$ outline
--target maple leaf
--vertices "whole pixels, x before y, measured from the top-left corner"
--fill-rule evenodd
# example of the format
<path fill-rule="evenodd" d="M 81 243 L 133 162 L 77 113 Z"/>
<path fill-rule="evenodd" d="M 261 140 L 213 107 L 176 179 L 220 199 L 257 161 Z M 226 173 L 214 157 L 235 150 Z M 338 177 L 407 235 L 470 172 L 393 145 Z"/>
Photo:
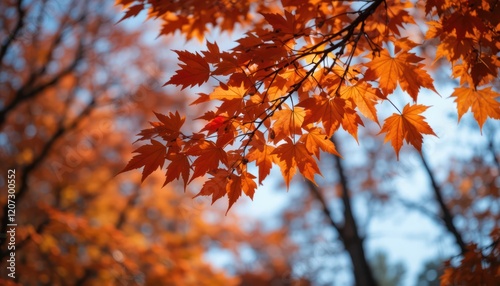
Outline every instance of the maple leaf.
<path fill-rule="evenodd" d="M 210 141 L 203 140 L 190 147 L 186 150 L 186 154 L 193 156 L 198 156 L 192 164 L 194 167 L 193 175 L 192 176 L 191 181 L 195 178 L 202 176 L 211 171 L 216 170 L 219 166 L 219 162 L 222 162 L 223 164 L 227 164 L 227 155 L 225 151 L 214 143 Z"/>
<path fill-rule="evenodd" d="M 135 17 L 144 9 L 144 4 L 138 4 L 128 8 L 125 14 L 118 22 L 119 23 L 128 18 Z"/>
<path fill-rule="evenodd" d="M 180 130 L 182 126 L 185 121 L 185 116 L 181 117 L 177 110 L 175 114 L 170 112 L 167 116 L 159 113 L 153 112 L 160 121 L 161 122 L 150 122 L 153 128 L 144 129 L 137 135 L 142 136 L 134 142 L 149 139 L 156 136 L 161 136 L 165 141 L 170 142 L 174 141 L 178 138 L 180 134 Z"/>
<path fill-rule="evenodd" d="M 198 194 L 194 196 L 194 198 L 201 196 L 212 196 L 212 204 L 219 199 L 223 197 L 227 194 L 229 203 L 226 214 L 235 202 L 236 202 L 243 192 L 252 199 L 257 186 L 254 180 L 256 178 L 252 174 L 245 172 L 239 175 L 232 173 L 225 169 L 217 169 L 208 173 L 213 176 L 206 181 Z"/>
<path fill-rule="evenodd" d="M 273 128 L 276 134 L 275 142 L 280 141 L 280 140 L 293 134 L 302 134 L 302 129 L 301 127 L 304 121 L 305 113 L 304 109 L 299 107 L 294 107 L 293 110 L 285 104 L 283 104 L 283 109 L 275 112 L 272 118 L 276 120 L 273 125 Z"/>
<path fill-rule="evenodd" d="M 215 88 L 213 92 L 209 94 L 199 93 L 199 98 L 194 101 L 189 105 L 193 105 L 213 100 L 219 100 L 223 102 L 219 109 L 219 113 L 224 113 L 233 116 L 240 113 L 244 103 L 244 98 L 247 93 L 248 88 L 245 88 L 243 83 L 239 86 L 228 86 L 222 83 L 221 86 Z"/>
<path fill-rule="evenodd" d="M 214 64 L 219 63 L 221 55 L 220 50 L 216 42 L 212 43 L 208 41 L 207 40 L 207 45 L 208 51 L 202 51 L 203 55 L 204 55 L 207 62 Z"/>
<path fill-rule="evenodd" d="M 200 196 L 212 196 L 212 204 L 219 199 L 226 195 L 226 188 L 229 176 L 230 175 L 228 171 L 224 169 L 217 169 L 209 173 L 214 176 L 205 181 L 199 193 L 192 198 Z"/>
<path fill-rule="evenodd" d="M 206 130 L 210 132 L 207 134 L 210 134 L 217 131 L 226 121 L 228 119 L 227 116 L 219 115 L 215 117 L 206 124 L 203 129 L 199 130 L 201 131 L 205 131 Z"/>
<path fill-rule="evenodd" d="M 166 179 L 163 185 L 164 186 L 171 182 L 175 179 L 179 179 L 179 177 L 182 177 L 184 185 L 184 189 L 186 189 L 187 184 L 189 180 L 190 168 L 190 164 L 188 159 L 186 155 L 181 153 L 169 153 L 166 157 L 170 162 L 167 167 Z"/>
<path fill-rule="evenodd" d="M 158 119 L 162 123 L 164 128 L 163 128 L 161 133 L 159 135 L 168 137 L 165 140 L 169 141 L 179 137 L 180 133 L 180 130 L 185 121 L 185 117 L 183 116 L 181 117 L 177 110 L 174 115 L 171 111 L 168 115 L 164 115 L 159 113 L 154 112 L 154 113 Z"/>
<path fill-rule="evenodd" d="M 373 88 L 370 84 L 364 81 L 357 81 L 355 85 L 349 86 L 343 86 L 340 93 L 342 98 L 348 99 L 352 99 L 359 110 L 362 114 L 371 120 L 379 124 L 379 123 L 375 106 L 380 98 L 384 98 L 379 89 Z"/>
<path fill-rule="evenodd" d="M 500 119 L 500 103 L 495 98 L 499 97 L 500 94 L 492 90 L 492 88 L 488 87 L 481 90 L 477 90 L 473 88 L 460 87 L 455 89 L 451 96 L 456 97 L 455 101 L 457 104 L 459 122 L 461 118 L 469 109 L 472 109 L 473 114 L 481 129 L 484 123 L 488 117 L 498 119 Z"/>
<path fill-rule="evenodd" d="M 252 199 L 257 186 L 254 180 L 255 176 L 247 172 L 243 172 L 240 176 L 235 174 L 231 174 L 227 180 L 226 191 L 228 195 L 228 208 L 226 212 L 227 213 L 234 203 L 238 200 L 241 195 L 242 191 L 248 196 Z"/>
<path fill-rule="evenodd" d="M 139 153 L 132 158 L 125 167 L 120 173 L 139 168 L 144 166 L 141 182 L 145 180 L 149 175 L 159 167 L 162 168 L 165 161 L 166 151 L 166 146 L 159 142 L 151 138 L 151 145 L 147 144 L 140 147 L 133 152 L 135 153 Z"/>
<path fill-rule="evenodd" d="M 380 52 L 380 55 L 364 65 L 368 68 L 364 77 L 365 80 L 375 80 L 379 79 L 379 85 L 385 96 L 391 94 L 395 89 L 398 82 L 402 89 L 410 95 L 414 101 L 416 101 L 420 87 L 424 87 L 432 90 L 437 93 L 433 85 L 433 80 L 426 71 L 422 69 L 423 65 L 418 63 L 424 59 L 421 58 L 412 53 L 408 53 L 407 51 L 402 51 L 393 57 L 385 49 Z"/>
<path fill-rule="evenodd" d="M 301 136 L 300 141 L 305 143 L 306 148 L 308 152 L 314 154 L 320 160 L 320 150 L 335 155 L 340 156 L 336 149 L 334 144 L 321 128 L 315 127 L 311 129 L 310 128 L 309 132 Z"/>
<path fill-rule="evenodd" d="M 249 151 L 246 157 L 249 162 L 255 161 L 255 163 L 259 170 L 259 184 L 261 185 L 263 180 L 269 175 L 271 169 L 273 164 L 276 160 L 275 156 L 273 152 L 275 148 L 273 146 L 266 144 L 262 132 L 258 131 L 257 130 L 252 140 L 252 146 Z"/>
<path fill-rule="evenodd" d="M 342 121 L 342 125 L 344 129 L 345 130 L 354 137 L 358 143 L 358 139 L 357 135 L 358 131 L 358 127 L 359 125 L 364 126 L 363 122 L 359 116 L 354 110 L 350 108 L 346 108 L 345 111 Z"/>
<path fill-rule="evenodd" d="M 256 177 L 252 174 L 245 171 L 244 173 L 243 171 L 240 177 L 241 183 L 241 188 L 245 194 L 253 200 L 253 196 L 257 187 L 257 186 L 254 180 Z"/>
<path fill-rule="evenodd" d="M 331 137 L 340 125 L 343 119 L 345 111 L 345 99 L 336 97 L 332 98 L 317 95 L 311 98 L 308 98 L 299 103 L 298 106 L 302 106 L 306 111 L 306 115 L 303 124 L 306 125 L 312 123 L 318 122 L 318 121 L 322 122 L 328 137 Z"/>
<path fill-rule="evenodd" d="M 282 33 L 286 34 L 293 35 L 300 31 L 302 26 L 303 26 L 303 22 L 299 21 L 296 21 L 295 17 L 296 16 L 285 10 L 285 18 L 279 14 L 271 13 L 261 13 L 269 24 L 271 24 L 273 28 L 275 33 Z"/>
<path fill-rule="evenodd" d="M 387 15 L 389 19 L 387 26 L 393 33 L 399 36 L 400 34 L 399 30 L 401 29 L 404 30 L 405 28 L 402 24 L 416 24 L 413 17 L 408 13 L 407 9 L 414 7 L 410 2 L 404 2 L 394 1 L 389 4 L 391 8 L 387 8 Z"/>
<path fill-rule="evenodd" d="M 228 195 L 228 208 L 226 212 L 227 215 L 227 213 L 231 207 L 238 199 L 241 195 L 242 192 L 241 179 L 240 177 L 234 174 L 231 174 L 228 178 L 226 186 L 226 192 Z"/>
<path fill-rule="evenodd" d="M 183 89 L 187 87 L 192 87 L 196 85 L 200 85 L 208 81 L 210 74 L 210 69 L 208 64 L 204 58 L 200 54 L 196 53 L 195 54 L 185 51 L 175 51 L 178 55 L 178 60 L 184 63 L 179 63 L 180 70 L 177 70 L 175 75 L 173 75 L 169 81 L 165 83 L 165 85 L 170 84 L 177 85 L 181 85 Z"/>
<path fill-rule="evenodd" d="M 245 88 L 243 83 L 242 82 L 240 86 L 220 86 L 216 88 L 215 89 L 209 96 L 210 100 L 216 99 L 221 100 L 225 100 L 242 99 L 247 93 L 247 88 Z"/>
<path fill-rule="evenodd" d="M 470 13 L 464 13 L 461 11 L 456 11 L 449 16 L 443 24 L 443 32 L 450 34 L 454 31 L 458 41 L 460 41 L 467 36 L 473 36 L 477 32 L 482 32 L 487 30 L 481 18 L 477 17 L 477 15 L 473 15 Z"/>
<path fill-rule="evenodd" d="M 387 133 L 384 140 L 384 143 L 390 140 L 399 160 L 399 152 L 403 143 L 403 139 L 405 139 L 407 143 L 412 144 L 420 153 L 423 139 L 422 134 L 434 135 L 436 136 L 431 127 L 423 120 L 426 118 L 419 114 L 425 111 L 428 107 L 423 105 L 416 105 L 410 106 L 408 103 L 404 108 L 402 114 L 395 113 L 386 119 L 382 128 L 379 134 L 383 133 Z"/>
<path fill-rule="evenodd" d="M 272 153 L 278 157 L 278 163 L 288 189 L 291 180 L 295 174 L 297 167 L 304 177 L 315 183 L 314 178 L 314 174 L 321 174 L 319 169 L 315 160 L 308 151 L 306 145 L 301 142 L 293 143 L 290 138 L 286 138 L 285 143 L 278 146 Z"/>
<path fill-rule="evenodd" d="M 425 13 L 428 14 L 432 11 L 433 8 L 436 8 L 438 14 L 440 14 L 443 12 L 443 8 L 445 0 L 427 0 L 425 6 Z"/>

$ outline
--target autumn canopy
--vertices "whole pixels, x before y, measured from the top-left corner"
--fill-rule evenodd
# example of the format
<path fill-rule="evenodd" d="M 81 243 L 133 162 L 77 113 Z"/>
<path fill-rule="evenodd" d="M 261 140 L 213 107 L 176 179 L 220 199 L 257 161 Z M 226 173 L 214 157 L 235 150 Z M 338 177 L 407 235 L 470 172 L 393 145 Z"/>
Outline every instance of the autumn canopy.
<path fill-rule="evenodd" d="M 500 0 L 375 0 L 343 1 L 331 0 L 68 0 L 1 0 L 0 11 L 0 285 L 157 285 L 208 286 L 289 285 L 426 286 L 498 285 L 500 278 L 500 32 Z"/>
<path fill-rule="evenodd" d="M 176 179 L 182 180 L 185 186 L 198 177 L 207 177 L 198 195 L 212 196 L 212 202 L 227 195 L 230 208 L 243 193 L 252 198 L 257 187 L 269 174 L 273 165 L 278 166 L 287 185 L 298 172 L 314 184 L 316 175 L 322 175 L 318 163 L 322 151 L 344 157 L 349 154 L 339 154 L 331 138 L 341 127 L 358 141 L 358 131 L 368 120 L 382 125 L 380 131 L 398 154 L 405 141 L 421 151 L 424 135 L 436 135 L 423 114 L 433 108 L 418 103 L 422 90 L 427 89 L 437 96 L 454 96 L 459 119 L 470 110 L 480 127 L 490 118 L 500 119 L 498 80 L 500 41 L 500 5 L 497 0 L 453 1 L 440 0 L 418 1 L 385 0 L 362 1 L 303 1 L 285 0 L 278 2 L 256 0 L 244 1 L 185 1 L 181 3 L 164 1 L 116 1 L 126 9 L 124 19 L 132 17 L 144 10 L 162 23 L 161 36 L 182 32 L 188 39 L 195 38 L 207 45 L 203 51 L 176 50 L 180 67 L 166 84 L 186 88 L 215 85 L 209 93 L 200 93 L 192 105 L 206 106 L 206 113 L 198 117 L 207 124 L 198 131 L 182 129 L 185 117 L 178 113 L 156 114 L 157 121 L 151 122 L 151 128 L 142 130 L 139 138 L 144 144 L 136 150 L 136 154 L 123 171 L 144 167 L 143 180 L 156 169 L 166 166 L 166 184 Z M 452 94 L 438 94 L 429 72 L 444 64 L 459 82 Z M 207 41 L 204 35 L 213 27 L 241 35 L 230 49 L 221 49 L 220 43 Z M 388 101 L 395 111 L 391 116 L 380 117 L 376 106 Z M 257 173 L 248 167 L 257 166 Z"/>

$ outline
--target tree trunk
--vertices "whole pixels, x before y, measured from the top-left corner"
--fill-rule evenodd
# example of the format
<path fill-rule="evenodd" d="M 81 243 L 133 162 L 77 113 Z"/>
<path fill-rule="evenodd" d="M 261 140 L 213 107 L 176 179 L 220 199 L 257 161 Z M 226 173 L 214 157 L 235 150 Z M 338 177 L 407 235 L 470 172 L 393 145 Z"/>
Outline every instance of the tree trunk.
<path fill-rule="evenodd" d="M 344 246 L 349 254 L 353 267 L 353 272 L 356 286 L 376 286 L 378 284 L 374 277 L 371 269 L 366 258 L 363 242 L 363 238 L 359 234 L 356 221 L 352 211 L 350 197 L 350 192 L 344 170 L 341 160 L 338 156 L 334 156 L 336 165 L 342 189 L 342 199 L 344 206 L 344 224 L 340 229 L 339 233 L 343 242 Z"/>
<path fill-rule="evenodd" d="M 308 185 L 311 192 L 321 205 L 323 213 L 331 226 L 336 230 L 349 256 L 352 263 L 354 280 L 356 286 L 377 286 L 378 284 L 374 277 L 373 273 L 366 257 L 363 244 L 364 238 L 359 234 L 355 217 L 354 216 L 352 210 L 350 198 L 351 192 L 349 188 L 342 163 L 340 158 L 334 155 L 335 165 L 342 190 L 342 200 L 344 208 L 344 218 L 342 224 L 335 221 L 330 210 L 325 198 L 319 188 L 314 184 L 309 181 Z M 333 137 L 330 139 L 335 143 Z"/>

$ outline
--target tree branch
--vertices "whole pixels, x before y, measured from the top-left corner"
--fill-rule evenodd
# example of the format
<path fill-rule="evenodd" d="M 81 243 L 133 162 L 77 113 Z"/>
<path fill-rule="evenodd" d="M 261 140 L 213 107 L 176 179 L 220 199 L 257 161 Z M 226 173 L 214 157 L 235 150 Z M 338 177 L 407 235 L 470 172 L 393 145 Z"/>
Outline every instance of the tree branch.
<path fill-rule="evenodd" d="M 328 222 L 339 234 L 341 231 L 341 226 L 340 226 L 334 221 L 333 216 L 321 191 L 318 187 L 318 186 L 311 182 L 311 181 L 307 180 L 306 182 L 309 188 L 309 189 L 314 196 L 321 205 L 322 209 L 322 211 Z"/>
<path fill-rule="evenodd" d="M 438 215 L 434 213 L 420 204 L 401 198 L 396 198 L 396 200 L 404 206 L 411 209 L 414 209 L 425 215 L 430 218 L 435 222 L 440 223 L 442 223 L 442 218 Z"/>
<path fill-rule="evenodd" d="M 121 229 L 127 218 L 127 210 L 132 207 L 136 204 L 139 197 L 140 192 L 138 186 L 134 191 L 134 193 L 129 196 L 126 205 L 120 213 L 119 217 L 116 223 L 115 224 L 115 228 L 117 229 Z"/>
<path fill-rule="evenodd" d="M 13 40 L 15 40 L 17 36 L 23 27 L 24 25 L 24 20 L 26 12 L 22 7 L 22 0 L 18 0 L 17 3 L 16 8 L 18 16 L 19 17 L 15 26 L 14 29 L 5 40 L 0 49 L 0 70 L 2 66 L 3 60 Z"/>
<path fill-rule="evenodd" d="M 333 220 L 333 217 L 325 199 L 321 193 L 320 189 L 310 181 L 307 181 L 309 188 L 311 192 L 321 205 L 323 213 L 331 226 L 336 230 L 339 235 L 339 238 L 342 242 L 351 259 L 354 273 L 355 284 L 359 286 L 371 286 L 378 285 L 374 277 L 365 255 L 363 243 L 363 239 L 359 234 L 355 217 L 352 212 L 350 197 L 351 192 L 348 186 L 348 180 L 345 174 L 344 168 L 338 156 L 333 156 L 342 191 L 342 200 L 344 207 L 344 222 L 341 226 Z M 334 138 L 332 136 L 331 140 L 335 144 Z"/>
<path fill-rule="evenodd" d="M 443 197 L 442 190 L 440 186 L 437 182 L 434 175 L 422 153 L 420 156 L 423 165 L 430 180 L 435 197 L 438 203 L 441 210 L 441 218 L 445 225 L 448 231 L 454 236 L 457 246 L 459 246 L 462 256 L 467 251 L 466 244 L 465 244 L 461 234 L 456 227 L 453 221 L 454 217 L 449 208 L 447 207 Z"/>
<path fill-rule="evenodd" d="M 0 131 L 3 126 L 7 118 L 7 114 L 11 111 L 21 103 L 34 97 L 38 95 L 46 89 L 54 85 L 55 85 L 67 75 L 74 71 L 74 70 L 82 59 L 83 57 L 83 47 L 80 46 L 71 64 L 66 67 L 60 71 L 49 80 L 32 88 L 28 90 L 25 90 L 22 88 L 17 92 L 13 100 L 4 107 L 0 112 Z"/>

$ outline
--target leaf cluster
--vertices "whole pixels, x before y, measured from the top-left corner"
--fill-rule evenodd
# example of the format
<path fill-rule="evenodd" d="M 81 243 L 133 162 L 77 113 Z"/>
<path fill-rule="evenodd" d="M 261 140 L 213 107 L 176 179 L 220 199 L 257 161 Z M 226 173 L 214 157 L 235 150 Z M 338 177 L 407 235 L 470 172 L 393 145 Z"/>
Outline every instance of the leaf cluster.
<path fill-rule="evenodd" d="M 213 202 L 228 194 L 230 208 L 243 193 L 252 198 L 256 188 L 269 174 L 273 165 L 279 166 L 287 187 L 297 172 L 314 183 L 316 175 L 322 175 L 317 163 L 322 151 L 339 156 L 330 137 L 342 127 L 357 140 L 358 129 L 368 120 L 379 124 L 377 105 L 387 100 L 398 111 L 383 120 L 380 133 L 385 133 L 385 142 L 390 141 L 398 155 L 404 140 L 420 151 L 424 135 L 436 135 L 422 114 L 428 107 L 417 103 L 422 87 L 437 93 L 424 61 L 415 51 L 421 44 L 415 39 L 406 36 L 404 31 L 407 26 L 418 29 L 416 18 L 409 12 L 415 8 L 411 1 L 395 0 L 351 1 L 305 1 L 283 0 L 280 6 L 256 0 L 233 3 L 229 1 L 195 1 L 209 10 L 217 6 L 217 12 L 207 13 L 200 6 L 195 9 L 194 2 L 118 1 L 124 5 L 131 5 L 124 18 L 135 15 L 138 5 L 149 10 L 149 16 L 164 20 L 162 35 L 180 31 L 188 38 L 201 35 L 208 29 L 207 23 L 230 31 L 238 22 L 246 31 L 234 48 L 223 52 L 216 42 L 206 42 L 206 49 L 200 52 L 178 51 L 179 69 L 166 84 L 179 86 L 183 89 L 207 83 L 210 78 L 219 83 L 208 93 L 201 93 L 192 104 L 213 103 L 205 114 L 199 118 L 208 122 L 201 130 L 186 135 L 180 131 L 185 119 L 176 112 L 167 115 L 155 114 L 160 121 L 151 123 L 152 128 L 141 131 L 139 140 L 148 140 L 152 143 L 136 149 L 137 154 L 123 170 L 127 171 L 144 166 L 143 179 L 167 161 L 166 184 L 181 177 L 185 186 L 198 177 L 209 176 L 198 195 L 212 196 Z M 493 1 L 455 1 L 435 0 L 416 7 L 430 19 L 426 40 L 440 38 L 435 59 L 444 58 L 453 64 L 453 76 L 460 78 L 461 86 L 451 95 L 456 97 L 459 118 L 471 107 L 480 126 L 489 118 L 500 118 L 500 104 L 495 99 L 500 94 L 491 85 L 495 82 L 500 64 L 498 60 L 498 5 Z M 400 110 L 391 100 L 398 85 L 412 100 Z M 255 164 L 259 173 L 254 176 L 248 168 L 248 164 Z"/>

